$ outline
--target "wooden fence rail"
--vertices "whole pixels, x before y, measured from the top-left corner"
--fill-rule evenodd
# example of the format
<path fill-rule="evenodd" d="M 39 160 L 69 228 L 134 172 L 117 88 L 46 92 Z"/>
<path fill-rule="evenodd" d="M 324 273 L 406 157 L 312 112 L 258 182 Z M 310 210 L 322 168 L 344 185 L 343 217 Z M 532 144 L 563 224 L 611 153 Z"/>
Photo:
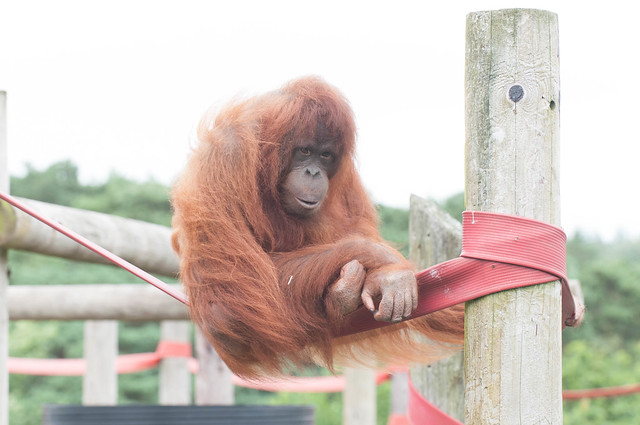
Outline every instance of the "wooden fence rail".
<path fill-rule="evenodd" d="M 148 284 L 91 284 L 89 285 L 40 285 L 8 286 L 8 307 L 10 320 L 103 320 L 138 321 L 189 320 L 189 311 L 183 304 Z"/>
<path fill-rule="evenodd" d="M 148 272 L 174 277 L 178 274 L 178 258 L 170 244 L 171 228 L 142 221 L 31 200 L 20 199 L 26 204 L 41 214 L 64 225 L 120 257 Z M 0 203 L 0 247 L 6 249 L 23 250 L 85 262 L 108 263 L 108 261 L 16 208 L 4 202 Z"/>

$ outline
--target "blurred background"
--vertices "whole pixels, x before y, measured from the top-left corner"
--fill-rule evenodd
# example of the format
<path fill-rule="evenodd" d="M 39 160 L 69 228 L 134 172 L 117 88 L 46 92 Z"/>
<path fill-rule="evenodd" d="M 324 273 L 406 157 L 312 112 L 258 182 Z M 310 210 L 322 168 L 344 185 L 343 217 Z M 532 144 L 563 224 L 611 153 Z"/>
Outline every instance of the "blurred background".
<path fill-rule="evenodd" d="M 195 140 L 194 128 L 203 112 L 236 96 L 248 96 L 277 88 L 289 79 L 308 74 L 318 74 L 341 89 L 354 107 L 359 131 L 358 165 L 365 185 L 380 209 L 383 236 L 406 248 L 409 194 L 434 198 L 457 219 L 463 207 L 464 167 L 464 73 L 465 21 L 467 12 L 512 7 L 530 7 L 554 11 L 559 14 L 561 78 L 561 177 L 563 224 L 568 234 L 569 277 L 581 280 L 588 309 L 583 327 L 564 331 L 564 389 L 574 389 L 640 383 L 640 349 L 637 306 L 640 302 L 640 222 L 629 219 L 640 207 L 640 198 L 633 194 L 639 137 L 635 126 L 640 88 L 636 82 L 640 61 L 636 53 L 640 32 L 636 4 L 619 1 L 596 3 L 470 1 L 448 2 L 433 6 L 417 1 L 378 2 L 230 1 L 98 1 L 5 1 L 0 7 L 0 90 L 8 91 L 8 157 L 13 195 L 131 217 L 169 225 L 168 188 L 183 167 Z M 132 282 L 130 275 L 107 266 L 88 265 L 20 252 L 10 252 L 11 284 L 47 284 Z M 82 323 L 16 322 L 11 324 L 11 357 L 81 357 Z M 81 378 L 11 376 L 11 424 L 39 424 L 42 403 L 79 403 Z M 635 424 L 640 416 L 640 395 L 610 399 L 587 399 L 565 402 L 565 424 Z M 274 394 L 238 389 L 237 402 L 316 404 L 318 424 L 339 423 L 341 395 Z M 120 403 L 156 402 L 157 370 L 120 377 Z M 156 324 L 120 324 L 121 353 L 154 351 L 159 335 Z M 386 420 L 387 385 L 380 388 L 378 418 Z"/>

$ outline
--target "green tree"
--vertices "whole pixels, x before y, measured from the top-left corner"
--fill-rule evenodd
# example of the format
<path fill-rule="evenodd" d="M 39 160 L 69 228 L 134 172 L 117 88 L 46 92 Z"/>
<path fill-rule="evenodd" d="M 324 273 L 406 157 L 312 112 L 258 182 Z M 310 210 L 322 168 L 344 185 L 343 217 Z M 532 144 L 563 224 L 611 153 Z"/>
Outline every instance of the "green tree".
<path fill-rule="evenodd" d="M 441 208 L 458 221 L 462 222 L 462 213 L 465 209 L 465 199 L 464 192 L 459 192 L 440 202 Z"/>
<path fill-rule="evenodd" d="M 14 195 L 56 204 L 65 205 L 71 205 L 72 200 L 85 190 L 80 184 L 78 180 L 78 169 L 71 161 L 63 161 L 54 164 L 43 171 L 37 170 L 29 164 L 26 165 L 27 173 L 24 177 L 11 177 L 11 190 Z"/>
<path fill-rule="evenodd" d="M 404 255 L 408 256 L 408 248 L 409 216 L 409 212 L 406 210 L 382 206 L 378 206 L 378 211 L 380 223 L 379 224 L 380 232 L 383 239 L 389 242 Z"/>
<path fill-rule="evenodd" d="M 103 212 L 169 226 L 171 221 L 170 206 L 167 187 L 154 181 L 149 181 L 141 183 L 136 183 L 113 173 L 105 184 L 93 187 L 90 193 L 81 194 L 74 199 L 70 206 L 78 208 Z"/>
<path fill-rule="evenodd" d="M 621 349 L 605 344 L 593 344 L 586 340 L 577 340 L 570 343 L 565 347 L 563 358 L 563 388 L 568 389 L 586 389 L 625 385 L 632 383 L 640 382 L 640 344 L 636 341 L 627 349 Z M 576 400 L 568 400 L 564 402 L 564 425 L 598 424 L 636 425 L 640 416 L 640 394 L 626 396 L 607 398 L 588 398 Z"/>
<path fill-rule="evenodd" d="M 640 300 L 640 264 L 613 259 L 600 258 L 586 265 L 580 265 L 579 279 L 584 293 L 587 309 L 584 322 L 579 328 L 565 331 L 565 341 L 581 340 L 592 341 L 595 345 L 604 343 L 623 348 L 626 344 L 640 340 L 640 330 L 637 325 L 638 307 Z"/>

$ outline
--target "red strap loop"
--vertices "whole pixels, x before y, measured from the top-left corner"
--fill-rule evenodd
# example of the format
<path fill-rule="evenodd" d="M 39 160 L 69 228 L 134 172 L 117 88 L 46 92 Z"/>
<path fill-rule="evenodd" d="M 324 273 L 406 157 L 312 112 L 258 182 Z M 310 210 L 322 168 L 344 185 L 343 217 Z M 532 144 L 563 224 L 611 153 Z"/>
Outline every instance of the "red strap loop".
<path fill-rule="evenodd" d="M 532 219 L 496 213 L 473 211 L 464 211 L 463 216 L 463 249 L 460 257 L 423 270 L 416 275 L 419 286 L 419 304 L 409 320 L 467 301 L 500 291 L 558 280 L 562 280 L 563 308 L 563 324 L 574 327 L 581 319 L 584 308 L 574 299 L 569 288 L 566 269 L 566 236 L 560 228 Z M 366 309 L 361 308 L 347 317 L 348 324 L 338 336 L 348 335 L 389 325 L 389 323 L 376 321 Z"/>

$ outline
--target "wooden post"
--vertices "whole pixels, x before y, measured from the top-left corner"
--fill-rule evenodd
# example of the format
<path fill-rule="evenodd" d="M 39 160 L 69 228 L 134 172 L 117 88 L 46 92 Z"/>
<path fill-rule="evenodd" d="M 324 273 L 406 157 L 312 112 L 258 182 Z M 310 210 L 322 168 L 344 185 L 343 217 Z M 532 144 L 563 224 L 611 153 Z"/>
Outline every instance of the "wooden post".
<path fill-rule="evenodd" d="M 409 372 L 396 372 L 391 376 L 390 391 L 390 416 L 405 417 L 408 412 L 409 384 Z"/>
<path fill-rule="evenodd" d="M 359 369 L 347 367 L 343 370 L 346 378 L 346 386 L 343 395 L 343 414 L 342 425 L 376 425 L 376 380 L 375 382 L 376 371 L 369 369 Z"/>
<path fill-rule="evenodd" d="M 461 249 L 461 239 L 462 231 L 461 224 L 438 207 L 434 202 L 425 200 L 414 195 L 410 201 L 410 229 L 409 233 L 410 245 L 410 259 L 420 270 L 459 256 Z M 461 421 L 464 419 L 464 352 L 460 352 L 431 365 L 424 365 L 412 367 L 410 373 L 411 379 L 416 389 L 432 404 L 452 417 Z"/>
<path fill-rule="evenodd" d="M 466 71 L 466 209 L 515 214 L 559 225 L 560 218 L 558 181 L 559 69 L 557 15 L 549 12 L 536 10 L 513 9 L 470 13 L 467 18 Z M 561 287 L 559 281 L 495 294 L 466 303 L 465 334 L 466 425 L 497 423 L 504 424 L 562 424 L 561 372 Z"/>
<path fill-rule="evenodd" d="M 7 250 L 0 248 L 0 425 L 8 425 L 9 421 L 9 376 L 7 367 L 8 359 L 9 325 L 7 295 L 9 283 L 7 261 Z M 8 149 L 7 150 L 6 92 L 0 90 L 0 190 L 7 192 L 9 191 L 9 179 L 7 155 Z M 0 216 L 3 216 L 3 210 L 5 206 L 0 201 Z M 0 219 L 0 234 L 5 221 Z"/>
<path fill-rule="evenodd" d="M 199 368 L 196 377 L 196 384 L 195 405 L 234 405 L 234 386 L 232 380 L 232 373 L 198 328 L 196 331 L 196 351 L 199 364 Z"/>
<path fill-rule="evenodd" d="M 116 405 L 118 398 L 118 376 L 116 368 L 116 361 L 118 353 L 118 321 L 86 321 L 84 325 L 84 356 L 86 363 L 86 368 L 83 380 L 83 396 L 82 401 L 83 405 Z"/>
<path fill-rule="evenodd" d="M 188 368 L 187 359 L 183 357 L 176 357 L 174 358 L 166 358 L 161 361 L 160 368 L 159 391 L 159 404 L 164 405 L 187 405 L 191 404 L 191 374 Z M 186 321 L 163 321 L 161 324 L 161 340 L 165 341 L 189 343 L 190 339 L 191 329 L 190 322 Z"/>

